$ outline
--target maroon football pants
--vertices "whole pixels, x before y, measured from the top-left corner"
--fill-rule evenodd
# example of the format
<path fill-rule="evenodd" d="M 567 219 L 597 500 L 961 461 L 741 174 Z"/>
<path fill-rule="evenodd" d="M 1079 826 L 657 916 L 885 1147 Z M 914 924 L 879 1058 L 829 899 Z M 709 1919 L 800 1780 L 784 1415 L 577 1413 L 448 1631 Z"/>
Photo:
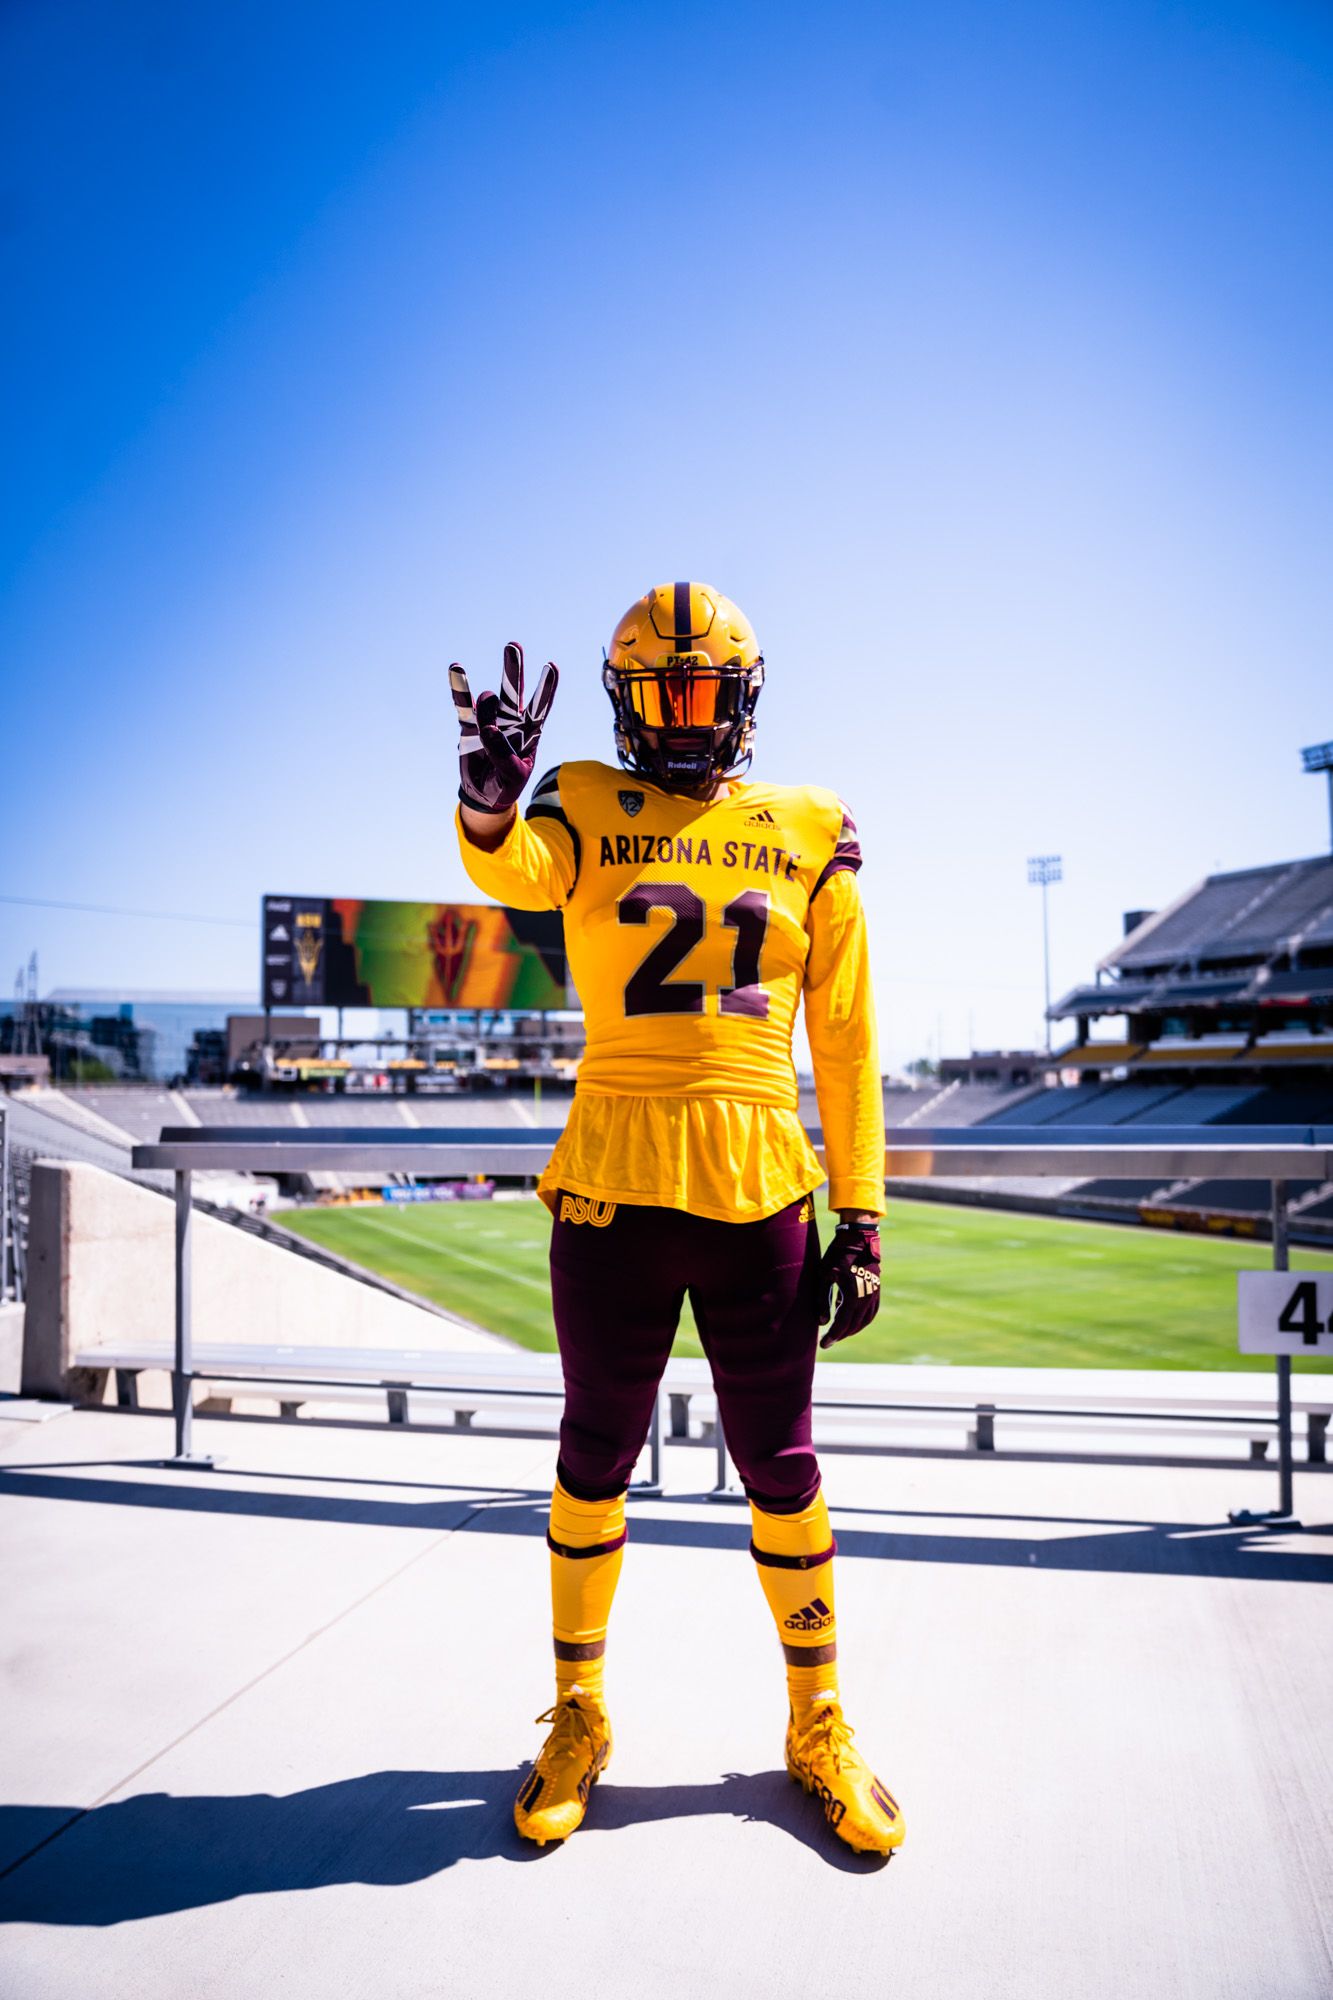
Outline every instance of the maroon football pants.
<path fill-rule="evenodd" d="M 727 1444 L 749 1496 L 768 1512 L 798 1511 L 809 1504 L 821 1480 L 811 1441 L 811 1395 L 817 1343 L 819 1242 L 808 1197 L 759 1222 L 724 1223 L 665 1208 L 636 1206 L 602 1204 L 561 1195 L 557 1200 L 550 1255 L 554 1315 L 566 1389 L 558 1472 L 565 1489 L 581 1500 L 609 1498 L 624 1490 L 647 1435 L 655 1398 L 687 1293 L 711 1369 Z"/>

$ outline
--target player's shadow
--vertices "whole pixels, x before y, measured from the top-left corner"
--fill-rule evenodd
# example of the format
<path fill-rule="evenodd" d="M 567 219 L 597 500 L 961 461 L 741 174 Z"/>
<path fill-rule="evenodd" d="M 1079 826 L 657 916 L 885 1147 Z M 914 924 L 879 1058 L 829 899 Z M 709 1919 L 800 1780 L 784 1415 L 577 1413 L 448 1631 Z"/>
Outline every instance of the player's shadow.
<path fill-rule="evenodd" d="M 1333 1584 L 1333 1526 L 1307 1523 L 1298 1548 L 1272 1540 L 1264 1521 L 1243 1525 L 1208 1520 L 1088 1519 L 1056 1512 L 1041 1515 L 933 1510 L 920 1516 L 885 1507 L 846 1511 L 876 1526 L 839 1525 L 838 1547 L 845 1557 L 956 1565 Z M 204 1473 L 198 1481 L 158 1476 L 141 1480 L 123 1475 L 147 1468 L 135 1462 L 118 1466 L 116 1477 L 98 1477 L 102 1461 L 89 1466 L 0 1464 L 0 1495 L 151 1512 L 196 1511 L 244 1521 L 312 1522 L 542 1538 L 546 1532 L 550 1495 L 544 1490 L 426 1488 L 425 1499 L 357 1490 L 305 1491 L 306 1477 L 234 1466 L 236 1481 L 263 1481 L 261 1487 L 230 1483 L 226 1473 Z M 698 1493 L 670 1496 L 671 1513 L 635 1508 L 631 1535 L 635 1544 L 744 1551 L 750 1535 L 743 1508 L 714 1507 Z M 974 1521 L 986 1523 L 984 1533 L 968 1534 L 938 1524 Z M 1026 1522 L 1070 1532 L 1024 1534 Z M 1013 1524 L 1019 1533 L 998 1533 L 997 1524 Z"/>
<path fill-rule="evenodd" d="M 562 1850 L 521 1841 L 512 1824 L 512 1804 L 523 1766 L 456 1772 L 381 1771 L 292 1793 L 179 1796 L 151 1792 L 83 1812 L 55 1807 L 0 1806 L 0 1856 L 27 1855 L 0 1879 L 0 1920 L 104 1927 L 254 1895 L 289 1894 L 346 1882 L 395 1887 L 424 1880 L 464 1860 L 498 1859 L 518 1863 L 553 1857 Z M 620 1786 L 604 1779 L 593 1795 L 580 1841 L 650 1822 L 720 1815 L 779 1827 L 831 1865 L 860 1874 L 882 1866 L 875 1857 L 857 1857 L 828 1830 L 816 1805 L 780 1771 L 727 1775 L 712 1783 L 660 1787 Z"/>

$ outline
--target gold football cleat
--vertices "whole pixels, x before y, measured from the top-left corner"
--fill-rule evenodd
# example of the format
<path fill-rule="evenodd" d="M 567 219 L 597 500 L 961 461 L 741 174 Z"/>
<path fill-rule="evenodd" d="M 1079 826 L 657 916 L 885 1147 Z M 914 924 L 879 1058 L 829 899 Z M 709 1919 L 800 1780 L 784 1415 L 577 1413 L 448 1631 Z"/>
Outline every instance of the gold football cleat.
<path fill-rule="evenodd" d="M 891 1855 L 903 1841 L 906 1828 L 900 1807 L 852 1743 L 852 1731 L 845 1721 L 839 1703 L 825 1705 L 800 1730 L 793 1720 L 786 1736 L 786 1764 L 791 1777 L 820 1798 L 826 1818 L 839 1837 L 855 1851 Z"/>
<path fill-rule="evenodd" d="M 609 1718 L 599 1707 L 582 1705 L 574 1695 L 565 1696 L 536 1721 L 552 1723 L 544 1745 L 521 1786 L 513 1810 L 518 1833 L 540 1845 L 567 1838 L 582 1824 L 591 1790 L 611 1757 L 613 1742 Z"/>

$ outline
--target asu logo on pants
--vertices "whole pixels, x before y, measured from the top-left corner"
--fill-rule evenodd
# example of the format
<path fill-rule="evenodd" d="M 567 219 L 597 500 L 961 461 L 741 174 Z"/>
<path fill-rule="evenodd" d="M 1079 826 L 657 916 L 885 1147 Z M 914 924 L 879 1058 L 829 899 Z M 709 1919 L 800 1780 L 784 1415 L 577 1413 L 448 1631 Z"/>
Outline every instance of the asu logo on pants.
<path fill-rule="evenodd" d="M 608 1226 L 615 1216 L 617 1204 L 613 1201 L 566 1193 L 561 1198 L 559 1220 L 579 1224 L 588 1223 L 595 1227 L 602 1228 Z"/>

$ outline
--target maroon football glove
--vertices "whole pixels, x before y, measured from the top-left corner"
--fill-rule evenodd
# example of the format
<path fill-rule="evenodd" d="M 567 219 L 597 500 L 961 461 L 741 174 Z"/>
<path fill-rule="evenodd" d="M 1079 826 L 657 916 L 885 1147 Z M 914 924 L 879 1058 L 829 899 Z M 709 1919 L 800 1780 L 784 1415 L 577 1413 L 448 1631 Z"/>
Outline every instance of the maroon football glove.
<path fill-rule="evenodd" d="M 460 800 L 481 812 L 500 813 L 515 805 L 532 774 L 542 728 L 552 703 L 558 681 L 558 669 L 552 662 L 545 666 L 531 700 L 525 707 L 523 653 L 517 642 L 504 648 L 501 694 L 485 691 L 474 702 L 465 671 L 455 662 L 449 668 L 450 685 L 459 721 Z"/>
<path fill-rule="evenodd" d="M 821 1263 L 819 1279 L 822 1302 L 821 1323 L 832 1318 L 832 1324 L 819 1343 L 823 1350 L 862 1331 L 877 1316 L 880 1300 L 880 1238 L 877 1224 L 845 1221 L 839 1224 Z"/>

